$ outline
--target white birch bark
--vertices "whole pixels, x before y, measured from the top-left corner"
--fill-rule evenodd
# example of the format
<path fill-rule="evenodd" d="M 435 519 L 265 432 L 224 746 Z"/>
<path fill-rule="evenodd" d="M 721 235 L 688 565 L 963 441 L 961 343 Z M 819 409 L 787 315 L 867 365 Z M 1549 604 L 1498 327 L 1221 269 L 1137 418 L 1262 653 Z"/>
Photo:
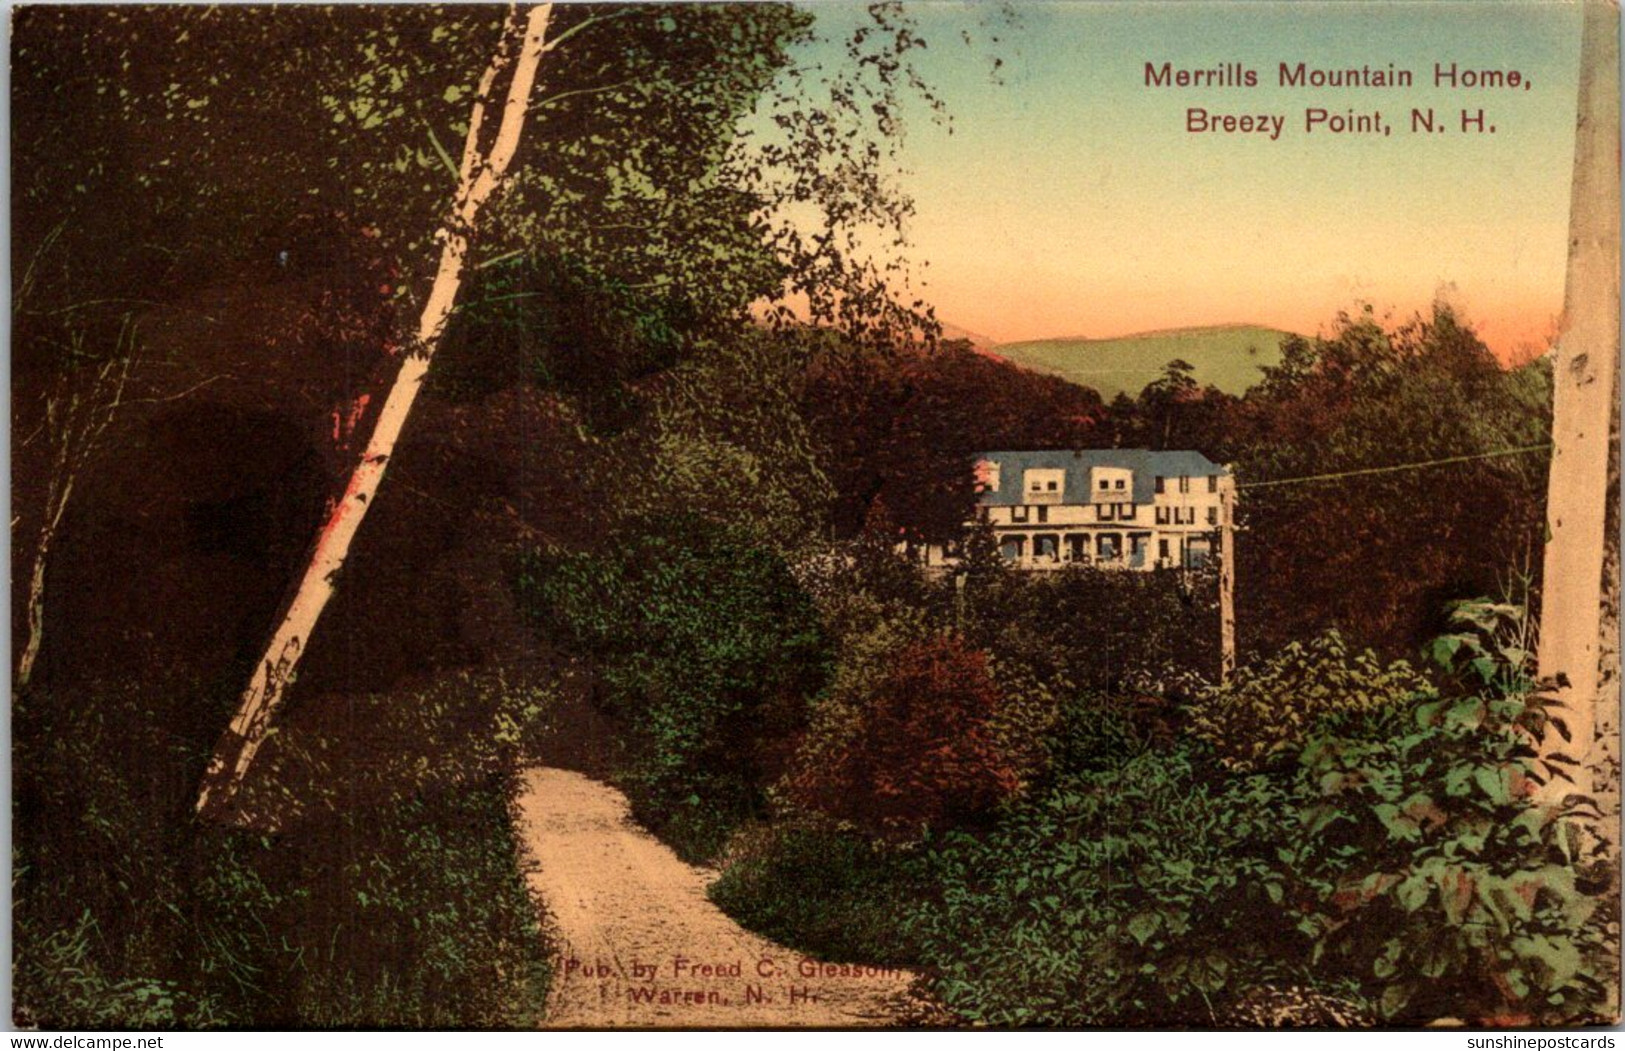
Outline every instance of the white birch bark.
<path fill-rule="evenodd" d="M 1539 675 L 1567 681 L 1556 696 L 1572 742 L 1549 733 L 1545 748 L 1579 761 L 1579 789 L 1589 794 L 1594 787 L 1584 782 L 1594 758 L 1599 704 L 1610 703 L 1599 695 L 1606 510 L 1611 417 L 1618 364 L 1620 254 L 1618 8 L 1605 0 L 1588 0 L 1584 7 L 1569 245 L 1563 324 L 1553 363 L 1553 451 L 1546 504 L 1550 536 L 1545 546 L 1539 648 Z M 1556 779 L 1547 788 L 1555 803 L 1571 788 Z"/>
<path fill-rule="evenodd" d="M 373 501 L 456 302 L 481 209 L 503 184 L 520 140 L 554 5 L 534 5 L 525 15 L 511 8 L 501 40 L 476 92 L 459 172 L 459 184 L 449 216 L 435 235 L 442 248 L 437 272 L 424 306 L 414 342 L 405 355 L 356 468 L 319 533 L 306 570 L 240 700 L 236 715 L 218 744 L 199 793 L 197 810 L 214 816 L 225 812 L 268 731 L 270 720 L 283 699 L 322 612 L 333 595 L 335 578 L 346 562 L 356 533 Z M 487 113 L 504 76 L 508 77 L 494 136 L 485 132 Z"/>
<path fill-rule="evenodd" d="M 34 547 L 25 611 L 27 632 L 15 673 L 15 691 L 20 692 L 28 687 L 43 643 L 47 571 L 55 540 L 80 474 L 97 452 L 102 436 L 120 409 L 135 354 L 134 329 L 127 320 L 114 356 L 97 370 L 84 390 L 75 392 L 71 376 L 64 384 L 68 389 L 48 399 L 42 431 L 55 445 L 49 480 Z"/>

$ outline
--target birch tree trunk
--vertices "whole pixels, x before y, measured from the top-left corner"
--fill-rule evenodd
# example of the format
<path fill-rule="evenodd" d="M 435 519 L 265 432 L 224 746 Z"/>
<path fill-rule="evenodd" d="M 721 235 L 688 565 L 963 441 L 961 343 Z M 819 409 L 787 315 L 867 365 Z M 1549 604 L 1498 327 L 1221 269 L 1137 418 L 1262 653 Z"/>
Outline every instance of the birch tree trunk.
<path fill-rule="evenodd" d="M 56 537 L 80 474 L 97 452 L 102 436 L 120 410 L 136 347 L 133 325 L 127 319 L 113 356 L 96 370 L 88 384 L 76 391 L 71 377 L 63 383 L 65 389 L 47 400 L 41 433 L 54 444 L 48 484 L 35 538 L 25 611 L 27 632 L 15 673 L 15 691 L 20 692 L 30 684 L 42 645 L 44 633 L 47 571 Z M 70 337 L 77 350 L 82 348 L 82 333 Z"/>
<path fill-rule="evenodd" d="M 317 536 L 308 566 L 240 700 L 235 717 L 217 745 L 200 790 L 197 807 L 201 814 L 218 817 L 225 813 L 268 730 L 270 720 L 283 699 L 321 614 L 334 593 L 334 580 L 347 559 L 352 542 L 374 498 L 457 299 L 482 207 L 503 184 L 519 143 L 541 57 L 548 48 L 546 37 L 553 6 L 546 2 L 523 12 L 510 7 L 501 39 L 481 80 L 473 104 L 459 172 L 459 183 L 450 213 L 436 235 L 442 254 L 413 342 L 406 353 L 356 468 Z M 499 102 L 502 108 L 494 132 L 486 128 L 487 110 Z"/>
<path fill-rule="evenodd" d="M 1565 682 L 1557 696 L 1571 741 L 1548 734 L 1547 751 L 1567 754 L 1579 762 L 1580 790 L 1589 794 L 1595 786 L 1585 782 L 1595 758 L 1599 707 L 1610 702 L 1598 694 L 1605 625 L 1602 608 L 1611 416 L 1615 399 L 1619 332 L 1619 92 L 1617 8 L 1605 0 L 1590 0 L 1584 5 L 1569 246 L 1563 325 L 1553 364 L 1553 451 L 1547 500 L 1549 538 L 1545 546 L 1539 646 L 1539 675 Z M 1553 802 L 1559 802 L 1569 786 L 1557 780 L 1547 786 Z"/>

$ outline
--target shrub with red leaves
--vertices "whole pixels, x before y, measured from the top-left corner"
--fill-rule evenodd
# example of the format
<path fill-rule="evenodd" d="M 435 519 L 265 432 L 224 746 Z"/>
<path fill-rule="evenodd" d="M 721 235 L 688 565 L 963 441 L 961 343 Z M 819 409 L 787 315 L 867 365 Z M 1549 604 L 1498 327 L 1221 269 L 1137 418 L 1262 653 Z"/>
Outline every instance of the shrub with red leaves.
<path fill-rule="evenodd" d="M 803 804 L 887 838 L 912 838 L 925 827 L 958 826 L 976 818 L 1015 790 L 1019 782 L 1013 767 L 995 744 L 988 725 L 1002 701 L 983 654 L 950 637 L 940 637 L 901 648 L 863 706 L 847 748 L 831 762 L 808 764 L 792 782 L 792 794 Z"/>

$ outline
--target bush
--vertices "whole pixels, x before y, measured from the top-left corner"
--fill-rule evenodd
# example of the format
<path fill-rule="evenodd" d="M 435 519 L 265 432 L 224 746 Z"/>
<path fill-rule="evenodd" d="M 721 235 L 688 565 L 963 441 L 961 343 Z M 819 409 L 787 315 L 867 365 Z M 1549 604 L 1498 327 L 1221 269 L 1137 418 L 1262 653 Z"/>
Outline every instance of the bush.
<path fill-rule="evenodd" d="M 1529 731 L 1531 708 L 1524 698 L 1470 696 L 1421 700 L 1397 718 L 1391 713 L 1337 718 L 1307 740 L 1298 772 L 1298 829 L 1286 858 L 1319 902 L 1319 913 L 1306 922 L 1320 967 L 1359 981 L 1388 1020 L 1424 1022 L 1448 1015 L 1491 1026 L 1586 1019 L 1605 993 L 1589 970 L 1604 950 L 1602 933 L 1593 921 L 1604 886 L 1583 886 L 1562 815 L 1534 801 L 1535 738 Z"/>
<path fill-rule="evenodd" d="M 15 756 L 18 790 L 14 862 L 16 1022 L 62 1029 L 326 1026 L 485 1027 L 532 1024 L 549 978 L 547 951 L 511 832 L 507 767 L 545 699 L 517 684 L 460 677 L 388 696 L 317 698 L 291 709 L 263 750 L 243 796 L 265 827 L 256 831 L 199 824 L 191 811 L 206 747 L 176 732 L 188 707 L 218 708 L 196 687 L 154 691 L 115 685 L 76 694 L 32 693 L 19 701 Z"/>
<path fill-rule="evenodd" d="M 743 530 L 690 518 L 667 520 L 628 535 L 609 555 L 535 553 L 525 560 L 520 581 L 525 608 L 548 639 L 585 655 L 600 680 L 595 702 L 617 722 L 633 757 L 620 776 L 638 818 L 689 860 L 704 860 L 720 850 L 732 829 L 762 808 L 765 787 L 782 774 L 790 739 L 805 725 L 805 698 L 822 687 L 829 673 L 826 645 L 813 607 L 779 556 Z"/>
<path fill-rule="evenodd" d="M 287 871 L 301 901 L 275 920 L 293 958 L 279 958 L 268 986 L 288 990 L 291 1022 L 324 1028 L 358 1026 L 409 1029 L 535 1025 L 540 1019 L 549 977 L 547 948 L 538 929 L 537 905 L 530 897 L 511 830 L 509 804 L 514 788 L 502 774 L 453 786 L 441 785 L 419 799 L 400 799 L 384 809 L 325 816 L 299 836 Z M 319 968 L 298 967 L 298 957 L 326 956 Z"/>
<path fill-rule="evenodd" d="M 1018 663 L 1046 682 L 1066 681 L 1085 690 L 1116 693 L 1147 670 L 1171 668 L 1212 678 L 1218 670 L 1218 627 L 1216 578 L 1213 571 L 1130 573 L 1076 566 L 1055 573 L 1027 574 L 1004 571 L 995 565 L 973 565 L 964 588 L 961 628 L 969 643 L 987 652 L 997 663 Z"/>
<path fill-rule="evenodd" d="M 911 644 L 896 652 L 872 694 L 861 699 L 843 751 L 815 753 L 816 762 L 803 761 L 788 785 L 789 796 L 801 805 L 850 823 L 870 834 L 908 841 L 926 828 L 950 827 L 976 819 L 1017 788 L 1016 773 L 996 748 L 989 724 L 1002 706 L 984 656 L 947 636 Z"/>
<path fill-rule="evenodd" d="M 990 662 L 992 677 L 1001 700 L 987 722 L 987 730 L 994 751 L 1005 759 L 1014 775 L 1022 785 L 1041 779 L 1049 772 L 1056 759 L 1055 731 L 1069 700 L 1077 692 L 1064 678 L 1044 679 L 1014 662 Z"/>
<path fill-rule="evenodd" d="M 1075 776 L 1020 804 L 986 837 L 952 832 L 929 843 L 929 865 L 941 893 L 915 910 L 909 924 L 936 973 L 935 990 L 953 1010 L 972 1021 L 994 1025 L 1211 1025 L 1220 1020 L 1225 1002 L 1272 978 L 1303 979 L 1292 963 L 1303 958 L 1306 941 L 1282 916 L 1287 890 L 1274 862 L 1283 841 L 1281 790 L 1265 776 L 1251 775 L 1205 784 L 1188 748 L 1163 753 L 1148 751 L 1106 769 Z"/>
<path fill-rule="evenodd" d="M 772 830 L 731 863 L 709 890 L 711 899 L 743 925 L 791 948 L 834 962 L 856 962 L 903 967 L 917 963 L 918 953 L 903 930 L 903 917 L 930 890 L 917 855 L 876 846 L 867 837 L 833 831 L 791 827 Z"/>
<path fill-rule="evenodd" d="M 1427 681 L 1402 661 L 1383 666 L 1370 651 L 1352 653 L 1338 632 L 1329 632 L 1305 645 L 1293 641 L 1260 666 L 1239 671 L 1230 683 L 1200 691 L 1189 706 L 1190 732 L 1209 743 L 1226 766 L 1243 771 L 1278 765 L 1288 760 L 1302 748 L 1306 735 L 1319 719 L 1338 713 L 1397 707 L 1428 690 Z"/>
<path fill-rule="evenodd" d="M 1044 744 L 1050 757 L 1052 776 L 1057 778 L 1114 767 L 1155 747 L 1171 745 L 1175 739 L 1174 715 L 1170 706 L 1149 695 L 1127 698 L 1113 695 L 1072 694 L 1061 704 L 1053 727 Z"/>

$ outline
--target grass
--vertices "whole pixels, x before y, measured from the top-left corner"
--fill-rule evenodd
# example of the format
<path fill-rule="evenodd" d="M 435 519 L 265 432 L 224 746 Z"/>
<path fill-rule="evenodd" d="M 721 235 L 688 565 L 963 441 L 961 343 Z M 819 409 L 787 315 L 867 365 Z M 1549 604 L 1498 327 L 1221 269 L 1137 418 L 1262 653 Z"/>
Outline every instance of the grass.
<path fill-rule="evenodd" d="M 784 828 L 767 830 L 728 864 L 723 874 L 708 890 L 711 900 L 746 927 L 791 948 L 830 961 L 909 967 L 918 961 L 918 953 L 905 934 L 903 920 L 931 890 L 916 854 L 888 852 L 857 835 Z"/>
<path fill-rule="evenodd" d="M 209 743 L 177 728 L 217 723 L 188 716 L 216 708 L 220 699 L 202 687 L 117 684 L 27 694 L 14 706 L 15 840 L 13 853 L 15 1025 L 53 1029 L 152 1029 L 236 1027 L 530 1028 L 538 1021 L 550 977 L 548 948 L 511 831 L 514 758 L 528 724 L 541 717 L 545 700 L 519 682 L 459 675 L 386 694 L 322 699 L 290 712 L 263 757 L 253 810 L 280 816 L 276 832 L 214 827 L 193 819 L 191 802 Z"/>
<path fill-rule="evenodd" d="M 1290 333 L 1260 326 L 1232 325 L 1151 332 L 1112 339 L 1053 339 L 998 345 L 993 352 L 1021 367 L 1054 375 L 1097 391 L 1108 402 L 1121 392 L 1133 396 L 1160 375 L 1166 363 L 1180 358 L 1195 366 L 1195 379 L 1237 396 L 1262 378 L 1261 368 L 1279 362 L 1281 343 Z"/>

